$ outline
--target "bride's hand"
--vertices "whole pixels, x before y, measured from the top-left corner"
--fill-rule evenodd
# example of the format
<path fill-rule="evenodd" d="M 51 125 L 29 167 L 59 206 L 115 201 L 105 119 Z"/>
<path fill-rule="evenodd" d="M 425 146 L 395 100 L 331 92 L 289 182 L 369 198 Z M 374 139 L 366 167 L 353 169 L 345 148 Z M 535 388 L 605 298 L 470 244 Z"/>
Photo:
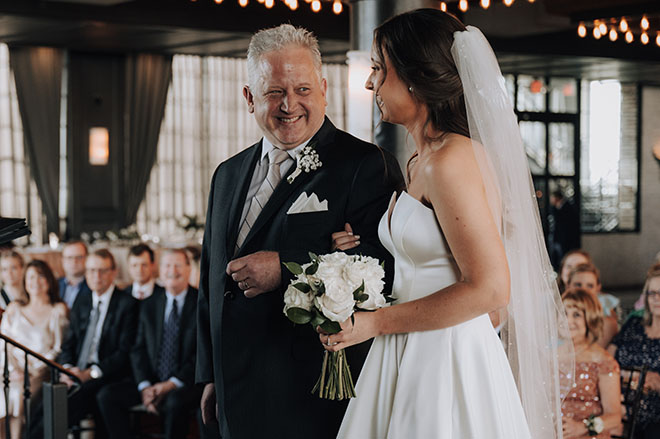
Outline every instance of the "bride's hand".
<path fill-rule="evenodd" d="M 359 238 L 361 237 L 358 235 L 354 235 L 351 227 L 349 223 L 346 223 L 343 231 L 332 233 L 332 243 L 331 247 L 332 251 L 339 250 L 343 251 L 351 249 L 357 247 L 360 243 Z"/>
<path fill-rule="evenodd" d="M 329 334 L 325 332 L 319 327 L 316 328 L 319 334 L 319 338 L 323 346 L 327 351 L 334 352 L 361 343 L 378 335 L 377 315 L 377 311 L 372 312 L 356 312 L 354 315 L 354 325 L 350 318 L 341 324 L 342 329 L 339 333 L 333 334 Z"/>

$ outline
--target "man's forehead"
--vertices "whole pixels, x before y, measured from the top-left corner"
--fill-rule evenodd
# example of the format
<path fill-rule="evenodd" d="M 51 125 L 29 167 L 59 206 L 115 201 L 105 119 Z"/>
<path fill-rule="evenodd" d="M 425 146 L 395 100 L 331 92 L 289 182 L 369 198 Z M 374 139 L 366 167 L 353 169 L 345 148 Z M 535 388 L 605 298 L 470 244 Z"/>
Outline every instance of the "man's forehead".
<path fill-rule="evenodd" d="M 104 258 L 97 256 L 93 255 L 89 257 L 88 256 L 86 263 L 87 266 L 111 266 L 112 264 L 111 260 L 109 259 Z"/>

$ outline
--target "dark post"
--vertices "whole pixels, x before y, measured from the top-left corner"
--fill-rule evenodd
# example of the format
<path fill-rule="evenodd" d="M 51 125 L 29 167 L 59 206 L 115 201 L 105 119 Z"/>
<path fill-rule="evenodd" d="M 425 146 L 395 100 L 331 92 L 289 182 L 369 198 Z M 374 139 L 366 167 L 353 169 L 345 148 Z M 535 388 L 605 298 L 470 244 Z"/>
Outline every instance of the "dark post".
<path fill-rule="evenodd" d="M 6 412 L 8 415 L 9 411 L 9 386 L 10 382 L 9 378 L 8 359 L 8 349 L 6 341 L 4 344 L 4 359 L 5 357 L 3 374 L 4 378 L 4 393 Z M 10 429 L 9 416 L 5 416 L 5 437 L 10 439 Z"/>
<path fill-rule="evenodd" d="M 66 439 L 67 435 L 68 420 L 67 401 L 67 385 L 60 383 L 49 383 L 45 382 L 43 385 L 43 391 L 44 439 Z"/>

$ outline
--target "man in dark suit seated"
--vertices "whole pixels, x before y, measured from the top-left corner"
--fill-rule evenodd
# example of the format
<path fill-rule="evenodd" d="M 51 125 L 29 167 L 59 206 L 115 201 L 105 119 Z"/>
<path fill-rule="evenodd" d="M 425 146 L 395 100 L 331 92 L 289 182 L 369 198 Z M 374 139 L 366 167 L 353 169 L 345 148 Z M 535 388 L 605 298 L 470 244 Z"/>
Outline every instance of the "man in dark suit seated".
<path fill-rule="evenodd" d="M 73 307 L 75 301 L 80 294 L 90 294 L 91 292 L 88 286 L 85 277 L 85 267 L 88 250 L 86 244 L 79 240 L 75 240 L 65 243 L 62 252 L 62 266 L 65 274 L 66 275 L 58 280 L 60 296 L 70 309 Z"/>
<path fill-rule="evenodd" d="M 96 396 L 109 384 L 130 379 L 129 353 L 135 341 L 137 322 L 137 302 L 129 295 L 113 286 L 117 271 L 113 255 L 107 249 L 100 249 L 88 256 L 86 263 L 86 278 L 92 293 L 77 297 L 70 314 L 70 326 L 62 346 L 62 350 L 57 361 L 79 378 L 82 383 L 79 389 L 68 398 L 68 414 L 70 426 L 78 424 L 80 420 L 91 413 L 95 416 L 96 438 L 103 437 L 103 427 L 96 408 Z M 31 430 L 34 438 L 43 437 L 42 416 L 38 413 L 35 420 L 36 424 Z M 71 387 L 74 383 L 68 376 L 62 375 L 61 381 Z"/>
<path fill-rule="evenodd" d="M 166 288 L 156 286 L 152 295 L 141 303 L 140 309 L 137 340 L 131 354 L 131 362 L 135 383 L 124 381 L 105 388 L 99 395 L 99 404 L 110 438 L 122 439 L 130 437 L 129 424 L 129 408 L 140 403 L 151 413 L 162 415 L 165 437 L 169 439 L 185 438 L 190 420 L 189 414 L 198 407 L 202 389 L 194 385 L 196 342 L 196 324 L 197 290 L 188 285 L 191 269 L 189 257 L 183 248 L 164 251 L 160 259 L 160 276 Z"/>
<path fill-rule="evenodd" d="M 154 252 L 146 243 L 140 243 L 130 248 L 128 258 L 128 269 L 129 275 L 133 283 L 126 288 L 126 292 L 138 300 L 143 300 L 151 296 L 154 292 L 155 282 L 154 264 L 155 260 Z"/>

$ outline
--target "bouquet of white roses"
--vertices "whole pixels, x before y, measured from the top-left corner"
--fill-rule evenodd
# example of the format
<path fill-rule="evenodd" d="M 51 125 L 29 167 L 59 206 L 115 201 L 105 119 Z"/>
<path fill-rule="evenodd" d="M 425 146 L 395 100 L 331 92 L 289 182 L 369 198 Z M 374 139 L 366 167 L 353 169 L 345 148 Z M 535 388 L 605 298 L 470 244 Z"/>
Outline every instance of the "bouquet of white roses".
<path fill-rule="evenodd" d="M 384 269 L 377 259 L 368 256 L 348 255 L 342 252 L 318 256 L 310 253 L 311 262 L 301 265 L 294 263 L 283 263 L 294 276 L 284 295 L 284 313 L 293 322 L 297 324 L 309 323 L 315 328 L 319 326 L 328 333 L 333 334 L 341 331 L 340 323 L 352 318 L 355 310 L 373 311 L 387 304 L 393 300 L 383 293 L 384 281 Z M 355 397 L 354 385 L 344 350 L 336 352 L 325 352 L 321 374 L 312 391 L 324 399 L 339 400 Z"/>

